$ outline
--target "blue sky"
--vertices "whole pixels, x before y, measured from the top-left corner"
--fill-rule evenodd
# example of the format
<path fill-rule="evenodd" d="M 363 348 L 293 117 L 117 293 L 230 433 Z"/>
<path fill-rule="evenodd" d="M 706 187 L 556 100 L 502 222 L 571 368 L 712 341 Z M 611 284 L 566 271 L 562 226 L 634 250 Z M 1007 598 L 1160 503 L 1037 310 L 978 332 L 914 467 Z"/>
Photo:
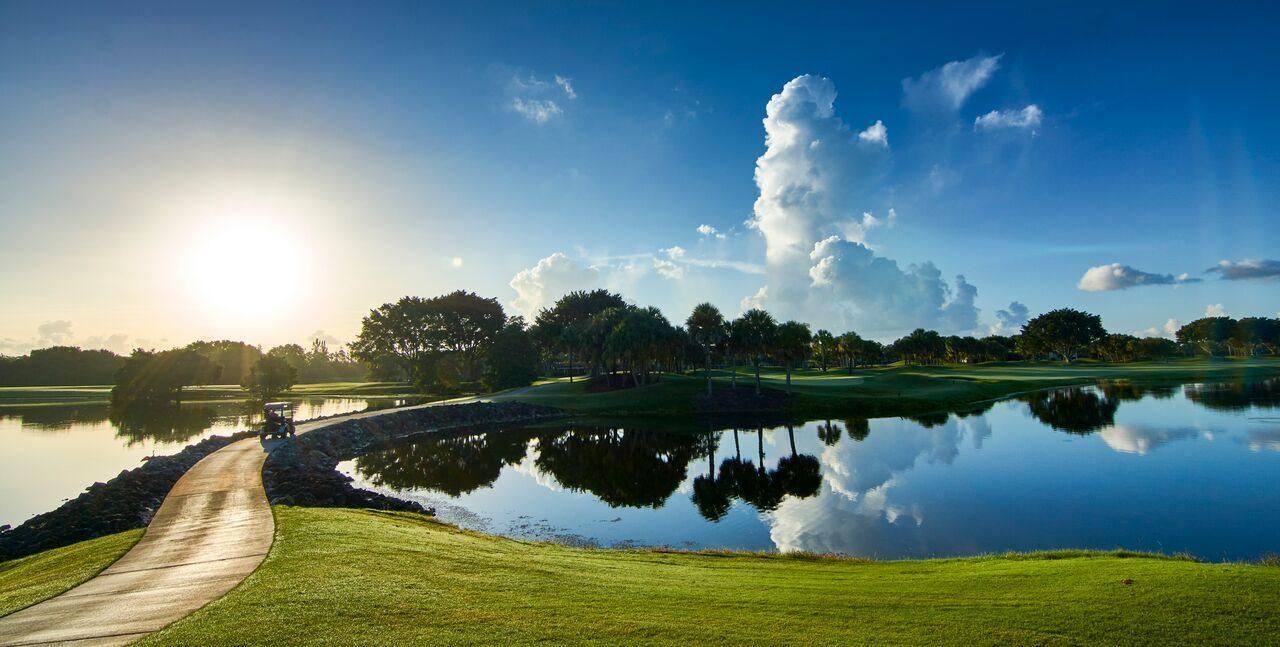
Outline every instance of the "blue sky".
<path fill-rule="evenodd" d="M 735 315 L 750 297 L 781 315 L 886 338 L 916 325 L 986 333 L 1015 300 L 1032 315 L 1063 305 L 1099 312 L 1110 330 L 1128 332 L 1192 320 L 1216 305 L 1233 316 L 1280 313 L 1280 280 L 1266 260 L 1279 258 L 1280 136 L 1274 8 L 1263 5 L 1071 4 L 841 8 L 806 3 L 628 7 L 614 4 L 105 3 L 75 7 L 9 1 L 0 11 L 0 353 L 56 341 L 118 348 L 227 336 L 272 345 L 321 332 L 348 341 L 367 309 L 405 294 L 432 295 L 461 287 L 498 298 L 514 310 L 530 310 L 572 287 L 609 286 L 680 321 L 702 299 Z M 765 145 L 766 105 L 778 94 L 776 127 L 822 141 Z M 264 253 L 280 270 L 263 280 Z M 1231 272 L 1203 273 L 1225 259 Z"/>

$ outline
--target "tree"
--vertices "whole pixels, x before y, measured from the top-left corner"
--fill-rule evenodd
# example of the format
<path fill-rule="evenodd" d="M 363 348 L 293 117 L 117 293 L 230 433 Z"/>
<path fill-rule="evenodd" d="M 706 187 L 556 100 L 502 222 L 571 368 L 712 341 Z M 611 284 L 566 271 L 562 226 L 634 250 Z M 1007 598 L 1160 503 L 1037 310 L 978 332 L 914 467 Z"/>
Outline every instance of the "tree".
<path fill-rule="evenodd" d="M 794 366 L 804 361 L 808 355 L 812 341 L 812 336 L 808 325 L 795 321 L 788 321 L 778 326 L 774 336 L 773 351 L 775 355 L 785 367 L 787 392 L 791 391 L 791 375 Z"/>
<path fill-rule="evenodd" d="M 200 353 L 187 349 L 175 349 L 158 353 L 136 349 L 121 367 L 116 376 L 116 386 L 111 390 L 112 402 L 116 404 L 159 403 L 181 399 L 181 392 L 184 387 L 209 384 L 220 377 L 222 368 Z"/>
<path fill-rule="evenodd" d="M 495 338 L 489 350 L 487 360 L 487 370 L 482 381 L 489 390 L 494 391 L 530 385 L 536 380 L 538 375 L 539 353 L 531 335 L 525 330 L 523 317 L 513 317 Z"/>
<path fill-rule="evenodd" d="M 726 334 L 724 317 L 714 305 L 704 302 L 695 307 L 686 322 L 686 327 L 690 335 L 703 349 L 708 396 L 712 395 L 711 365 L 712 361 L 712 347 L 722 341 Z"/>
<path fill-rule="evenodd" d="M 1068 308 L 1062 308 L 1035 317 L 1022 327 L 1022 337 L 1030 340 L 1036 348 L 1047 350 L 1056 353 L 1065 362 L 1071 362 L 1082 350 L 1107 335 L 1099 316 Z"/>
<path fill-rule="evenodd" d="M 396 302 L 382 305 L 363 319 L 360 333 L 351 346 L 356 358 L 373 364 L 390 357 L 421 385 L 430 386 L 443 376 L 455 375 L 460 380 L 472 380 L 478 377 L 479 365 L 494 337 L 505 323 L 505 314 L 496 299 L 486 299 L 463 290 L 432 298 L 405 297 Z"/>
<path fill-rule="evenodd" d="M 263 400 L 272 398 L 291 389 L 297 381 L 297 369 L 281 356 L 265 355 L 258 360 L 241 383 L 241 387 L 258 399 Z"/>
<path fill-rule="evenodd" d="M 216 341 L 199 341 L 189 344 L 186 349 L 197 352 L 214 364 L 221 367 L 219 379 L 228 384 L 240 384 L 249 373 L 253 366 L 263 354 L 260 348 L 240 341 L 228 340 L 218 340 Z"/>
<path fill-rule="evenodd" d="M 115 375 L 125 363 L 125 358 L 106 350 L 83 350 L 77 347 L 56 346 L 47 348 L 32 350 L 29 354 L 12 358 L 0 357 L 0 386 L 44 386 L 98 384 L 112 384 L 115 380 Z"/>
<path fill-rule="evenodd" d="M 820 329 L 813 335 L 813 353 L 818 359 L 821 370 L 825 373 L 828 367 L 839 355 L 839 346 L 835 337 L 828 331 L 824 329 Z"/>
<path fill-rule="evenodd" d="M 755 376 L 755 391 L 758 396 L 761 391 L 760 365 L 763 358 L 772 348 L 777 330 L 777 325 L 774 318 L 770 313 L 758 308 L 754 308 L 747 311 L 735 321 L 735 335 L 740 336 L 740 347 L 743 353 L 751 358 Z"/>
<path fill-rule="evenodd" d="M 1176 338 L 1179 343 L 1198 348 L 1206 355 L 1214 355 L 1220 350 L 1235 331 L 1236 321 L 1228 317 L 1206 317 L 1191 322 L 1181 327 L 1176 334 Z"/>
<path fill-rule="evenodd" d="M 591 363 L 590 374 L 595 375 L 603 368 L 602 361 L 604 338 L 588 336 L 588 329 L 592 327 L 592 320 L 604 311 L 613 308 L 625 308 L 628 304 L 620 295 L 600 289 L 592 291 L 575 291 L 563 296 L 550 308 L 543 308 L 536 316 L 531 331 L 535 339 L 549 357 L 559 353 L 568 356 L 571 382 L 574 357 L 585 356 Z"/>

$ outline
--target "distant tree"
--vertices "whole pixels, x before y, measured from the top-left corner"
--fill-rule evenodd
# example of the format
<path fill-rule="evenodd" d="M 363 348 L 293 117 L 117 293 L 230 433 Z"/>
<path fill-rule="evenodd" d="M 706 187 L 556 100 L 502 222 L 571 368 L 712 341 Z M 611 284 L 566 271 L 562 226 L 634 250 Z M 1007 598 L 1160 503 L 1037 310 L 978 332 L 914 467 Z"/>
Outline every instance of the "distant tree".
<path fill-rule="evenodd" d="M 940 363 L 946 352 L 946 341 L 935 331 L 919 328 L 892 343 L 890 348 L 905 364 L 931 364 Z"/>
<path fill-rule="evenodd" d="M 1175 335 L 1178 342 L 1198 349 L 1206 355 L 1213 355 L 1219 353 L 1235 331 L 1236 321 L 1228 317 L 1208 317 L 1195 320 L 1181 327 Z"/>
<path fill-rule="evenodd" d="M 1062 308 L 1040 315 L 1026 323 L 1022 329 L 1022 336 L 1034 342 L 1034 347 L 1048 350 L 1057 354 L 1066 363 L 1078 356 L 1080 352 L 1107 334 L 1103 327 L 1099 316 L 1068 308 Z"/>
<path fill-rule="evenodd" d="M 593 327 L 599 332 L 600 323 L 592 324 L 593 320 L 605 310 L 626 308 L 628 304 L 620 295 L 601 289 L 591 291 L 577 291 L 564 295 L 550 308 L 545 308 L 536 315 L 531 332 L 544 353 L 550 356 L 562 354 L 568 357 L 570 369 L 570 381 L 572 381 L 572 369 L 575 358 L 582 357 L 589 363 L 592 376 L 603 370 L 604 334 L 589 335 Z"/>
<path fill-rule="evenodd" d="M 247 391 L 256 398 L 263 400 L 273 398 L 291 389 L 296 382 L 298 371 L 288 360 L 281 356 L 275 356 L 268 354 L 258 360 L 241 383 L 241 387 Z"/>
<path fill-rule="evenodd" d="M 1132 361 L 1140 355 L 1141 351 L 1138 339 L 1132 335 L 1122 334 L 1109 334 L 1094 342 L 1092 349 L 1094 355 L 1100 359 L 1110 362 L 1119 363 Z"/>
<path fill-rule="evenodd" d="M 1157 360 L 1165 360 L 1178 354 L 1178 347 L 1176 343 L 1168 339 L 1157 337 L 1147 337 L 1138 341 L 1138 346 L 1141 356 L 1148 359 Z"/>
<path fill-rule="evenodd" d="M 777 323 L 771 314 L 761 309 L 754 308 L 747 311 L 735 321 L 734 335 L 738 338 L 739 346 L 744 355 L 750 357 L 755 372 L 755 391 L 758 396 L 761 391 L 760 365 L 765 355 L 771 350 L 777 330 Z"/>
<path fill-rule="evenodd" d="M 451 293 L 433 298 L 405 297 L 394 303 L 385 304 L 374 310 L 362 320 L 361 332 L 351 346 L 355 358 L 373 364 L 387 358 L 392 359 L 423 388 L 432 386 L 442 379 L 447 382 L 477 379 L 482 357 L 505 322 L 505 314 L 496 299 L 486 299 L 464 290 Z"/>
<path fill-rule="evenodd" d="M 854 368 L 858 365 L 862 349 L 861 345 L 864 340 L 855 332 L 849 331 L 844 333 L 837 338 L 836 345 L 841 362 L 846 368 L 851 375 Z"/>
<path fill-rule="evenodd" d="M 834 364 L 840 354 L 839 345 L 835 337 L 828 331 L 824 329 L 820 329 L 813 335 L 812 348 L 812 355 L 817 358 L 821 370 L 825 373 L 829 365 Z"/>
<path fill-rule="evenodd" d="M 538 375 L 539 353 L 531 335 L 526 331 L 523 317 L 513 317 L 497 335 L 489 350 L 487 361 L 487 370 L 483 379 L 484 384 L 490 391 L 496 391 L 530 385 L 536 380 Z"/>
<path fill-rule="evenodd" d="M 218 379 L 222 368 L 197 351 L 186 349 L 177 349 L 155 353 L 139 349 L 134 351 L 121 367 L 116 377 L 117 384 L 112 390 L 112 402 L 118 404 L 157 403 L 181 400 L 182 389 L 188 386 L 207 385 Z"/>
<path fill-rule="evenodd" d="M 723 340 L 726 334 L 726 322 L 720 311 L 713 304 L 704 302 L 696 306 L 686 321 L 686 327 L 692 339 L 702 347 L 708 396 L 712 394 L 711 366 L 712 362 L 712 348 Z"/>
<path fill-rule="evenodd" d="M 308 359 L 306 351 L 299 344 L 287 344 L 274 347 L 267 351 L 267 356 L 285 361 L 297 371 L 301 371 L 307 364 Z"/>
<path fill-rule="evenodd" d="M 102 385 L 114 383 L 116 374 L 125 362 L 125 358 L 106 350 L 83 350 L 77 347 L 56 346 L 47 348 L 32 350 L 29 354 L 18 357 L 0 358 L 0 386 L 50 386 L 73 385 Z"/>
<path fill-rule="evenodd" d="M 214 364 L 222 367 L 219 379 L 229 384 L 239 384 L 245 379 L 254 365 L 263 355 L 261 348 L 240 341 L 228 340 L 219 340 L 215 341 L 198 341 L 188 345 L 186 349 L 197 352 Z"/>
<path fill-rule="evenodd" d="M 792 371 L 795 366 L 804 362 L 808 355 L 812 342 L 812 336 L 808 325 L 795 321 L 787 321 L 777 327 L 772 346 L 773 354 L 785 366 L 787 391 L 790 392 Z"/>

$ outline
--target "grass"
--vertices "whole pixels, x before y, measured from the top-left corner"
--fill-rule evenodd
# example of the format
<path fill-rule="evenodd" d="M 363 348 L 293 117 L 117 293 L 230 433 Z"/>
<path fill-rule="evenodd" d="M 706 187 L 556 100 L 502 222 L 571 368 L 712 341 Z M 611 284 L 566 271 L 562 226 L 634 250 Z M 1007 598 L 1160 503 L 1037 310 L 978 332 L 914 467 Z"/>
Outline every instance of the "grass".
<path fill-rule="evenodd" d="M 1163 362 L 1142 362 L 1116 364 L 1082 361 L 1071 364 L 1018 362 L 936 366 L 890 366 L 855 370 L 852 376 L 838 369 L 823 373 L 815 369 L 793 372 L 793 397 L 787 406 L 793 414 L 853 414 L 865 417 L 914 414 L 958 408 L 1027 391 L 1076 384 L 1090 384 L 1099 380 L 1168 381 L 1222 380 L 1280 375 L 1280 359 L 1235 360 L 1198 358 Z M 587 393 L 584 381 L 554 380 L 496 398 L 546 404 L 584 415 L 685 415 L 693 412 L 693 397 L 705 391 L 705 379 L 700 375 L 665 375 L 659 383 L 637 388 L 601 393 Z M 771 367 L 761 371 L 765 388 L 785 389 L 783 370 Z M 730 384 L 729 371 L 713 371 L 715 386 L 723 388 Z M 752 387 L 754 377 L 744 368 L 739 371 L 739 387 Z"/>
<path fill-rule="evenodd" d="M 24 406 L 105 403 L 109 402 L 112 385 L 91 386 L 0 387 L 0 405 L 20 405 Z M 309 398 L 371 398 L 422 397 L 410 384 L 394 382 L 333 382 L 329 383 L 298 384 L 281 399 Z M 245 401 L 249 396 L 237 385 L 208 385 L 199 387 L 189 387 L 184 390 L 184 402 L 191 403 L 223 401 Z"/>
<path fill-rule="evenodd" d="M 513 540 L 463 531 L 414 515 L 351 510 L 278 508 L 276 544 L 260 569 L 229 595 L 141 643 L 146 645 L 413 644 L 647 643 L 652 644 L 1251 644 L 1270 642 L 1280 631 L 1280 568 L 1235 564 L 1210 564 L 1142 554 L 1075 551 L 939 560 L 882 562 L 814 556 L 716 552 L 696 553 L 650 550 L 591 550 Z"/>
<path fill-rule="evenodd" d="M 129 550 L 144 532 L 140 529 L 86 541 L 22 558 L 0 563 L 0 617 L 59 594 L 95 576 Z"/>

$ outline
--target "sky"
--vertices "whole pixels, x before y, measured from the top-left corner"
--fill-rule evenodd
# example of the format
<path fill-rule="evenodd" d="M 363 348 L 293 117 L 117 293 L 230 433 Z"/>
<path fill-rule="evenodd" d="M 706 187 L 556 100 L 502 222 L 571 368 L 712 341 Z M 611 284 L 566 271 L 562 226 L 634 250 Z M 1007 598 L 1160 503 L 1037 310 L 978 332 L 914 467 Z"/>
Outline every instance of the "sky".
<path fill-rule="evenodd" d="M 756 305 L 822 328 L 889 340 L 920 325 L 952 334 L 1013 333 L 1028 317 L 1062 306 L 1095 312 L 1110 331 L 1162 335 L 1205 314 L 1280 316 L 1280 94 L 1275 5 L 1065 3 L 835 7 L 820 4 L 528 3 L 48 3 L 11 1 L 0 4 L 0 355 L 63 342 L 118 351 L 227 337 L 260 344 L 353 339 L 369 309 L 404 296 L 472 290 L 527 318 L 568 290 L 604 287 L 681 322 L 696 303 L 709 300 L 731 316 Z"/>

